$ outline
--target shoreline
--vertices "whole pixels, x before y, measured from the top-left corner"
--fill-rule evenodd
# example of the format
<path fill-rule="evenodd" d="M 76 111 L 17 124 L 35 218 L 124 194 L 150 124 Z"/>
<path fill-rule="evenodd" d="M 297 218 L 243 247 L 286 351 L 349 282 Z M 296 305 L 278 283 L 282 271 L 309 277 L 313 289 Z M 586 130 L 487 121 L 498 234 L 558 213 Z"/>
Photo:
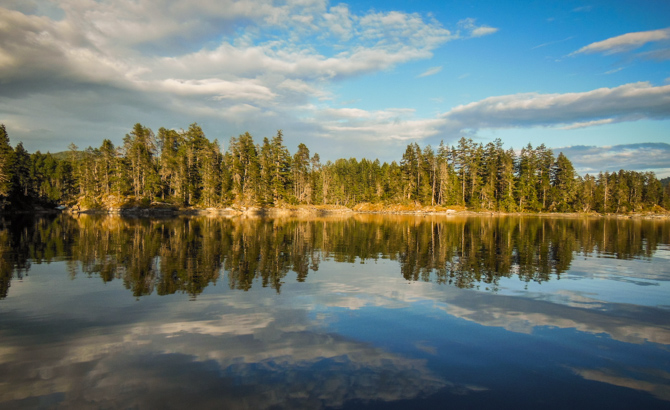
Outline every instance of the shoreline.
<path fill-rule="evenodd" d="M 461 207 L 410 207 L 399 205 L 393 205 L 375 208 L 356 206 L 352 208 L 335 205 L 300 205 L 298 206 L 266 207 L 253 206 L 249 207 L 204 208 L 152 207 L 137 207 L 98 209 L 79 209 L 67 208 L 60 210 L 42 210 L 20 211 L 14 213 L 48 213 L 61 212 L 73 214 L 134 216 L 143 216 L 147 217 L 189 215 L 235 217 L 252 217 L 315 216 L 370 214 L 375 215 L 453 216 L 466 217 L 521 217 L 525 216 L 549 218 L 606 218 L 629 219 L 670 219 L 670 212 L 660 213 L 656 212 L 610 213 L 606 214 L 571 212 L 563 213 L 541 212 L 515 212 L 481 211 L 468 210 Z"/>

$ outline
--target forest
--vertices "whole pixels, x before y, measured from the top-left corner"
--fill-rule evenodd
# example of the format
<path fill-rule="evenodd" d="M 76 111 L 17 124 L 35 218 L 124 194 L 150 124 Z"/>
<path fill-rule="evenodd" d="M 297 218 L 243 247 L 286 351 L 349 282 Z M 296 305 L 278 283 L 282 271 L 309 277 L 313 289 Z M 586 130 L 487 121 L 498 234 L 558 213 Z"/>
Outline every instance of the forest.
<path fill-rule="evenodd" d="M 383 204 L 419 204 L 425 206 L 460 206 L 472 210 L 507 212 L 573 212 L 622 213 L 670 209 L 670 185 L 657 179 L 653 172 L 619 171 L 580 176 L 563 152 L 557 155 L 543 144 L 536 147 L 529 144 L 518 151 L 504 148 L 500 139 L 484 144 L 462 137 L 454 147 L 442 143 L 436 148 L 410 143 L 398 162 L 350 158 L 322 163 L 318 154 L 313 153 L 301 142 L 293 155 L 284 144 L 282 130 L 258 144 L 248 132 L 230 139 L 226 150 L 222 150 L 218 141 L 210 141 L 200 126 L 194 123 L 185 130 L 160 128 L 157 133 L 138 123 L 124 136 L 122 146 L 116 146 L 108 139 L 104 139 L 99 147 L 82 149 L 73 144 L 63 153 L 28 153 L 20 141 L 13 149 L 5 126 L 0 124 L 0 210 L 9 211 L 64 205 L 92 209 L 131 203 L 146 207 L 159 204 L 195 208 L 256 206 L 279 207 L 290 205 L 337 205 L 351 207 L 364 203 Z"/>

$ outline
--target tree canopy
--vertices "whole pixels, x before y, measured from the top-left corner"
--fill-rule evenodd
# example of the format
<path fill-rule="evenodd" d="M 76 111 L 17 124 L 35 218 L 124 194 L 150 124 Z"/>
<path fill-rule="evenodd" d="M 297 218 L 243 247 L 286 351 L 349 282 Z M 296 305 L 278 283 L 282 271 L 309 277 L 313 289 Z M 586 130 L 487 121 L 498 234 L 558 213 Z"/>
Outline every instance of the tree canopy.
<path fill-rule="evenodd" d="M 216 140 L 210 141 L 198 124 L 192 124 L 185 130 L 159 129 L 157 133 L 139 123 L 134 125 L 118 148 L 106 138 L 98 148 L 89 147 L 83 150 L 71 144 L 69 153 L 57 155 L 27 152 L 20 142 L 13 149 L 4 125 L 0 125 L 0 209 L 24 208 L 28 205 L 78 204 L 88 207 L 99 205 L 111 196 L 120 200 L 130 198 L 143 203 L 161 202 L 180 206 L 211 207 L 231 206 L 281 206 L 287 204 L 316 204 L 354 206 L 361 203 L 416 204 L 435 206 L 463 206 L 471 209 L 510 212 L 582 212 L 623 213 L 670 207 L 670 185 L 657 179 L 654 173 L 622 170 L 582 176 L 577 174 L 570 160 L 561 151 L 557 155 L 543 144 L 537 147 L 528 144 L 519 151 L 505 150 L 500 139 L 484 144 L 463 137 L 453 146 L 441 143 L 436 151 L 429 145 L 421 147 L 416 143 L 409 144 L 399 162 L 382 163 L 377 159 L 339 159 L 322 164 L 318 153 L 312 154 L 305 143 L 299 144 L 293 155 L 285 145 L 282 130 L 258 144 L 248 132 L 232 138 L 224 152 Z"/>

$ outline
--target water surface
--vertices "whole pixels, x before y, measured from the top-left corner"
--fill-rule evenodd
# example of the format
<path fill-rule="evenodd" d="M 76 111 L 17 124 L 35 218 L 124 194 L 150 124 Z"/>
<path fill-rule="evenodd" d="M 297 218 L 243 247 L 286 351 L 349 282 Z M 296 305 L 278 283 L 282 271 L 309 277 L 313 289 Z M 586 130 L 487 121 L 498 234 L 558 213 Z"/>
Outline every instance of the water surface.
<path fill-rule="evenodd" d="M 370 216 L 299 219 L 237 219 L 194 217 L 158 219 L 58 215 L 44 218 L 14 218 L 0 221 L 0 408 L 213 408 L 252 409 L 289 408 L 593 408 L 670 408 L 670 222 L 593 218 L 550 219 L 533 217 L 481 218 Z"/>

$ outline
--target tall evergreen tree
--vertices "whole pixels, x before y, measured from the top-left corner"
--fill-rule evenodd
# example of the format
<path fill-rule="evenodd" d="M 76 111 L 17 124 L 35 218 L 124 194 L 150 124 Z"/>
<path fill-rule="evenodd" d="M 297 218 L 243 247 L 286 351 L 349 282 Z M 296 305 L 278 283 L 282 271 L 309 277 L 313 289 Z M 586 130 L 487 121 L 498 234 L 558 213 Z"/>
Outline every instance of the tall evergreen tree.
<path fill-rule="evenodd" d="M 10 144 L 10 140 L 4 124 L 0 124 L 0 197 L 7 197 L 10 193 L 12 184 L 13 172 L 13 166 L 14 152 Z"/>
<path fill-rule="evenodd" d="M 153 132 L 149 129 L 137 123 L 131 132 L 125 136 L 124 141 L 125 158 L 129 169 L 132 191 L 136 197 L 143 197 L 152 199 L 154 194 L 159 188 L 159 178 L 154 165 L 154 158 L 156 151 L 156 145 Z"/>
<path fill-rule="evenodd" d="M 536 172 L 538 167 L 535 151 L 530 143 L 522 149 L 518 159 L 517 170 L 518 175 L 516 192 L 517 196 L 519 210 L 524 211 L 538 211 L 541 205 L 538 200 L 536 186 L 537 176 Z"/>
<path fill-rule="evenodd" d="M 32 194 L 31 165 L 30 154 L 25 149 L 22 142 L 19 142 L 15 148 L 13 157 L 12 182 L 12 195 L 28 198 Z"/>
<path fill-rule="evenodd" d="M 500 153 L 499 162 L 497 187 L 498 209 L 505 212 L 511 212 L 517 210 L 517 203 L 515 200 L 515 188 L 516 184 L 515 169 L 516 156 L 514 150 L 511 148 L 506 151 Z"/>
<path fill-rule="evenodd" d="M 550 207 L 560 212 L 568 212 L 574 210 L 576 198 L 578 191 L 576 177 L 576 173 L 570 160 L 561 152 L 558 156 L 555 163 L 552 168 L 551 182 L 552 184 L 552 206 Z"/>
<path fill-rule="evenodd" d="M 252 137 L 248 132 L 241 135 L 237 138 L 231 138 L 230 147 L 232 159 L 232 168 L 233 190 L 236 201 L 246 205 L 251 205 L 256 203 L 257 199 L 257 190 L 259 185 L 260 175 L 260 170 L 257 150 Z"/>
<path fill-rule="evenodd" d="M 293 159 L 291 164 L 293 177 L 294 197 L 298 203 L 309 203 L 311 199 L 311 195 L 312 187 L 310 181 L 310 154 L 309 150 L 305 144 L 301 143 L 298 147 L 298 151 L 294 154 Z"/>
<path fill-rule="evenodd" d="M 272 166 L 272 174 L 273 174 L 271 187 L 273 195 L 274 204 L 283 202 L 289 199 L 291 180 L 291 157 L 289 152 L 283 143 L 283 132 L 279 129 L 271 141 L 273 165 Z"/>

